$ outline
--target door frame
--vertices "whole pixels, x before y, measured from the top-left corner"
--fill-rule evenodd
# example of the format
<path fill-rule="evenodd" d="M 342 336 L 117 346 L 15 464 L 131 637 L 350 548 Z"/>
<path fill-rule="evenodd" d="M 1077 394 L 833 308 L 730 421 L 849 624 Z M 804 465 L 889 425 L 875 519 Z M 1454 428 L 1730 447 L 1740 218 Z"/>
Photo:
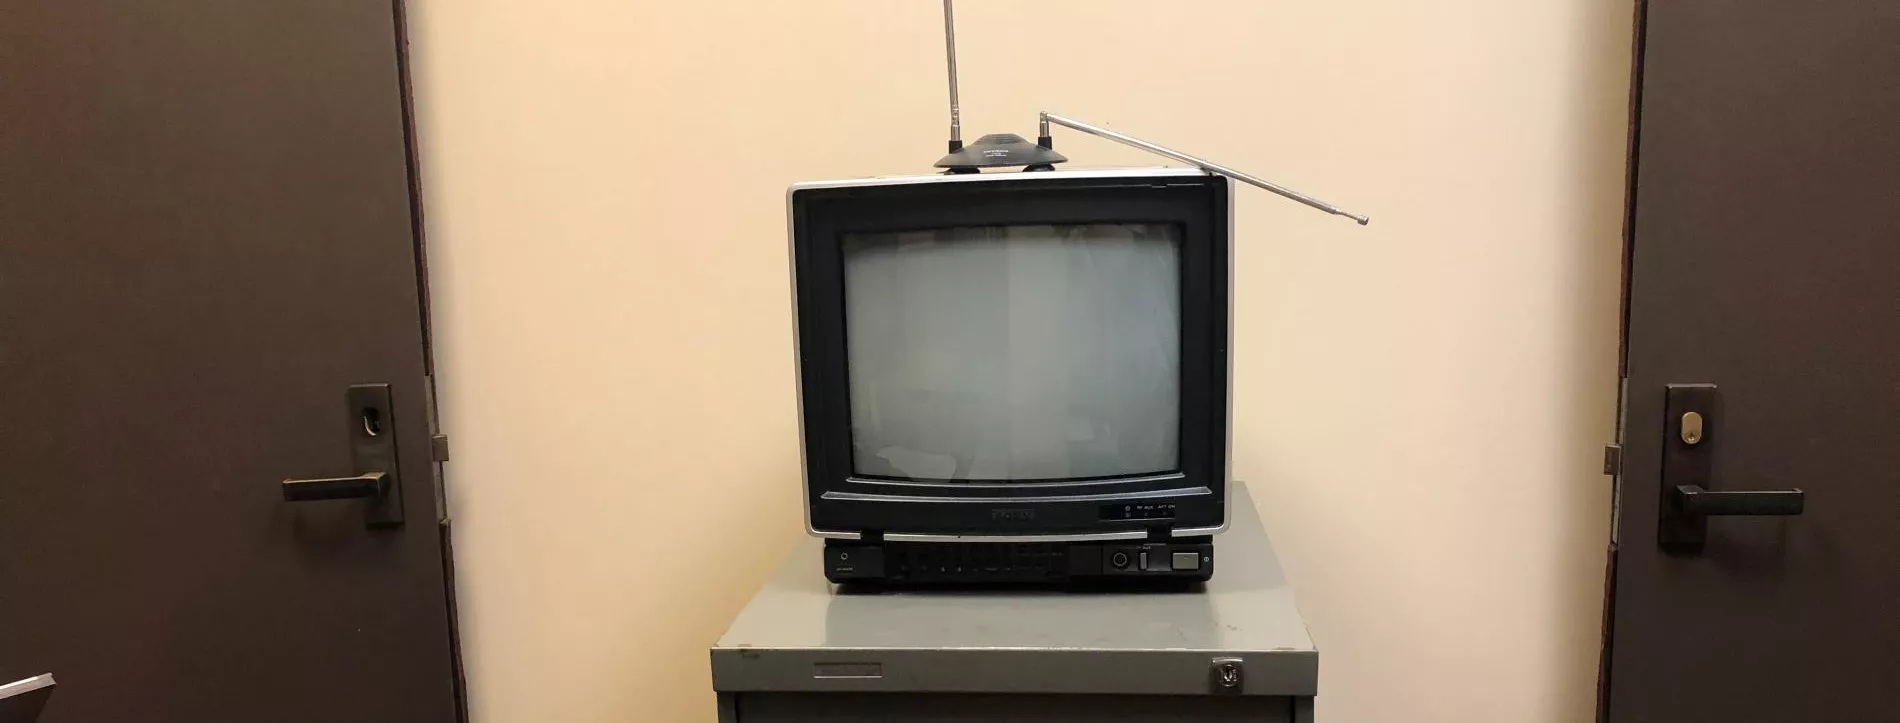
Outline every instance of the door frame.
<path fill-rule="evenodd" d="M 1632 30 L 1625 158 L 1624 209 L 1621 240 L 1616 403 L 1612 442 L 1604 448 L 1603 473 L 1611 478 L 1611 495 L 1608 542 L 1606 547 L 1595 719 L 1600 723 L 1607 723 L 1612 680 L 1611 669 L 1614 632 L 1617 564 L 1623 491 L 1622 457 L 1627 426 L 1628 377 L 1632 268 L 1635 241 L 1636 193 L 1640 161 L 1640 137 L 1648 0 L 1632 0 Z"/>
<path fill-rule="evenodd" d="M 449 639 L 450 678 L 456 721 L 469 723 L 467 687 L 457 599 L 451 516 L 449 512 L 445 465 L 449 458 L 448 436 L 441 428 L 440 398 L 436 386 L 436 366 L 433 330 L 421 161 L 414 103 L 413 65 L 410 53 L 408 0 L 390 0 L 395 45 L 409 203 L 412 245 L 415 268 L 424 372 L 422 384 L 431 451 L 430 470 L 442 567 Z"/>

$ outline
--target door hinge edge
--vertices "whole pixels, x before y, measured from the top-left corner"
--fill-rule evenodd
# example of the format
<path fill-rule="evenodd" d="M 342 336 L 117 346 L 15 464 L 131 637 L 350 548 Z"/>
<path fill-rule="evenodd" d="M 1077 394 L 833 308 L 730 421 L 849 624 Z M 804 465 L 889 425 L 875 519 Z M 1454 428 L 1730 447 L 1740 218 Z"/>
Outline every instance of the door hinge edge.
<path fill-rule="evenodd" d="M 451 520 L 446 500 L 445 477 L 443 463 L 449 460 L 448 436 L 441 431 L 437 406 L 437 399 L 433 375 L 425 375 L 422 380 L 423 384 L 431 460 L 431 475 L 438 526 L 448 527 Z"/>
<path fill-rule="evenodd" d="M 1629 380 L 1628 376 L 1621 376 L 1618 381 L 1614 426 L 1614 442 L 1604 447 L 1603 474 L 1609 476 L 1611 489 L 1610 510 L 1611 523 L 1609 536 L 1612 547 L 1619 543 L 1620 535 L 1620 517 L 1622 497 L 1622 478 Z"/>

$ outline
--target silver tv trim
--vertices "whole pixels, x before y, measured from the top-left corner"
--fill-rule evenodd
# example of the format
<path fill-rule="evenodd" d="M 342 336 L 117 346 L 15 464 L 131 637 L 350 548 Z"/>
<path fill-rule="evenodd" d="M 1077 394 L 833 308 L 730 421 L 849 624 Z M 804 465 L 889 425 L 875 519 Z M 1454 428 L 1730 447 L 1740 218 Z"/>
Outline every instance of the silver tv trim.
<path fill-rule="evenodd" d="M 21 695 L 25 693 L 56 685 L 52 673 L 46 673 L 0 685 L 0 699 Z"/>
<path fill-rule="evenodd" d="M 1033 181 L 1054 178 L 1169 178 L 1215 176 L 1220 175 L 1196 168 L 1154 167 L 1086 169 L 1033 172 L 998 172 L 967 174 L 937 174 L 890 176 L 801 182 L 793 184 L 787 191 L 788 218 L 791 211 L 791 196 L 801 190 L 816 189 L 945 183 L 1007 183 L 1013 181 Z"/>
<path fill-rule="evenodd" d="M 1171 537 L 1187 537 L 1217 534 L 1229 529 L 1232 513 L 1228 504 L 1231 487 L 1232 434 L 1233 304 L 1233 204 L 1231 200 L 1232 178 L 1202 168 L 1152 167 L 1085 169 L 1034 172 L 907 175 L 796 182 L 788 188 L 786 196 L 787 261 L 794 341 L 793 354 L 797 420 L 799 436 L 799 468 L 805 499 L 801 501 L 806 532 L 811 537 L 850 540 L 862 539 L 861 532 L 817 529 L 811 518 L 811 491 L 806 454 L 802 368 L 797 308 L 796 222 L 792 197 L 801 190 L 948 183 L 1002 183 L 1060 178 L 1158 179 L 1213 176 L 1227 179 L 1231 191 L 1228 206 L 1228 250 L 1227 347 L 1229 378 L 1225 400 L 1227 420 L 1226 461 L 1221 480 L 1222 520 L 1218 527 L 1171 529 Z M 886 532 L 884 539 L 899 541 L 1044 542 L 1144 539 L 1146 531 L 1118 531 L 1080 534 L 958 535 Z M 964 498 L 952 501 L 997 502 L 995 498 Z M 826 497 L 837 494 L 855 494 L 827 492 Z"/>
<path fill-rule="evenodd" d="M 990 543 L 1057 542 L 1103 541 L 1108 540 L 1137 540 L 1146 538 L 1146 532 L 1141 530 L 1094 533 L 1037 535 L 972 535 L 887 533 L 883 536 L 886 541 L 909 542 L 957 542 Z"/>
<path fill-rule="evenodd" d="M 995 504 L 1061 502 L 1110 502 L 1133 499 L 1140 500 L 1204 495 L 1212 492 L 1210 488 L 1197 486 L 1137 493 L 1107 493 L 1076 495 L 1043 495 L 1039 496 L 993 497 L 921 498 L 912 496 L 838 491 L 826 491 L 821 498 L 829 500 L 887 502 L 905 502 L 927 499 L 933 502 L 947 504 Z"/>
<path fill-rule="evenodd" d="M 944 482 L 925 480 L 902 479 L 866 478 L 851 477 L 846 481 L 895 488 L 909 487 L 970 489 L 981 490 L 1008 489 L 1028 491 L 1035 490 L 1051 490 L 1059 492 L 1062 488 L 1093 486 L 1106 482 L 1123 483 L 1163 483 L 1183 480 L 1184 476 L 1177 472 L 1143 476 L 1044 481 L 1006 482 L 975 480 Z"/>

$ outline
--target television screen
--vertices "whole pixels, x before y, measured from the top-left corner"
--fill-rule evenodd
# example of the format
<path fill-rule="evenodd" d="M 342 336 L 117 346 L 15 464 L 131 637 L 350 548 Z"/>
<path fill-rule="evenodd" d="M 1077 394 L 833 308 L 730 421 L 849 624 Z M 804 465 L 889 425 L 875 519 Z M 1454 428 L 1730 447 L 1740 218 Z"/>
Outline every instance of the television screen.
<path fill-rule="evenodd" d="M 842 235 L 846 356 L 853 475 L 885 479 L 1023 482 L 1130 477 L 1174 472 L 1180 468 L 1181 300 L 1181 229 L 1173 224 L 1099 223 L 1091 224 L 975 226 Z"/>

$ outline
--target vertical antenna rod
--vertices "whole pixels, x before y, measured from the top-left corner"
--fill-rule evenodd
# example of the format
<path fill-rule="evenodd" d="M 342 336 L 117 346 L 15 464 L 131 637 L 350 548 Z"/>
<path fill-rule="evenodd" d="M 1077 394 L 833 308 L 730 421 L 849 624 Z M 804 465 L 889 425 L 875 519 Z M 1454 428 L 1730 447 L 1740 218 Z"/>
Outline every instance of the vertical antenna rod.
<path fill-rule="evenodd" d="M 950 117 L 950 139 L 948 145 L 949 151 L 953 153 L 963 148 L 960 133 L 960 118 L 956 55 L 953 14 L 953 0 L 943 0 L 944 24 L 948 78 Z"/>

